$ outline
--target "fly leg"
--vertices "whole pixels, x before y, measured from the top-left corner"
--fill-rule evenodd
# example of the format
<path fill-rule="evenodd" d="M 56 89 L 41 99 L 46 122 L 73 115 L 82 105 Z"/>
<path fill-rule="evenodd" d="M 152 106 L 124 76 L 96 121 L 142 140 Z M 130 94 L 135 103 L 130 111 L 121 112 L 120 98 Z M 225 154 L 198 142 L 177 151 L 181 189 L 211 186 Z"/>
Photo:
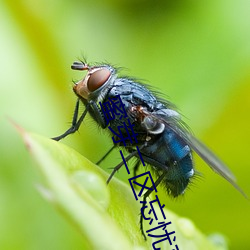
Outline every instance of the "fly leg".
<path fill-rule="evenodd" d="M 141 164 L 140 160 L 136 160 L 138 161 L 136 162 L 134 167 L 133 170 L 133 176 L 135 177 L 139 168 L 140 164 Z M 134 188 L 136 188 L 136 185 L 133 183 Z"/>
<path fill-rule="evenodd" d="M 136 176 L 136 174 L 138 170 L 141 163 L 140 160 L 137 160 L 137 161 L 134 167 L 133 172 L 133 176 Z"/>
<path fill-rule="evenodd" d="M 146 236 L 144 232 L 143 225 L 143 221 L 142 208 L 146 202 L 147 197 L 149 197 L 149 195 L 153 192 L 154 188 L 154 186 L 152 186 L 151 189 L 147 190 L 147 191 L 143 196 L 143 201 L 141 209 L 140 218 L 140 229 L 142 234 L 144 238 L 144 240 L 146 240 Z M 155 183 L 155 187 L 157 187 L 161 182 L 165 176 L 165 173 L 163 173 L 163 174 L 159 176 Z"/>
<path fill-rule="evenodd" d="M 80 100 L 78 99 L 76 103 L 71 127 L 64 133 L 61 135 L 57 137 L 51 138 L 54 140 L 58 141 L 62 139 L 70 134 L 75 133 L 79 128 L 89 109 L 92 109 L 96 116 L 96 119 L 103 129 L 104 128 L 106 127 L 105 121 L 100 110 L 95 102 L 91 100 L 87 105 L 86 108 L 80 117 L 78 121 L 79 106 Z"/>
<path fill-rule="evenodd" d="M 120 163 L 114 168 L 107 181 L 107 184 L 109 184 L 109 183 L 116 172 L 124 165 L 124 161 L 123 161 Z M 126 163 L 128 161 L 137 154 L 139 153 L 136 151 L 131 152 L 125 159 L 124 159 Z"/>
<path fill-rule="evenodd" d="M 80 117 L 78 121 L 77 122 L 78 117 L 79 107 L 79 98 L 76 103 L 71 127 L 64 133 L 62 135 L 52 138 L 54 140 L 58 141 L 62 139 L 70 134 L 71 134 L 77 131 L 79 128 L 82 122 L 88 111 L 89 107 L 88 105 L 85 110 Z"/>
<path fill-rule="evenodd" d="M 105 154 L 96 164 L 97 165 L 98 165 L 111 153 L 115 147 L 115 145 L 113 145 L 111 149 L 108 149 L 110 150 L 106 153 Z"/>

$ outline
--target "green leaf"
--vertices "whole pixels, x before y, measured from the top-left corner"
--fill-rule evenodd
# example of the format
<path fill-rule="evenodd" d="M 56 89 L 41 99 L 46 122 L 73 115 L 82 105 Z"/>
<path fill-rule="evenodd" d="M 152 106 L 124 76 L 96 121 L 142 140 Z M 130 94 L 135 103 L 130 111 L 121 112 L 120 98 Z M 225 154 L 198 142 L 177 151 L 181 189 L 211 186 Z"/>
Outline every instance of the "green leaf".
<path fill-rule="evenodd" d="M 106 249 L 111 250 L 124 249 L 152 249 L 152 242 L 153 238 L 149 238 L 145 242 L 139 229 L 139 218 L 140 206 L 139 202 L 135 201 L 133 194 L 129 186 L 118 180 L 113 178 L 110 184 L 106 185 L 108 174 L 85 158 L 74 150 L 60 143 L 44 137 L 26 132 L 19 128 L 25 143 L 30 153 L 38 164 L 39 169 L 43 175 L 46 188 L 43 184 L 38 186 L 39 190 L 47 200 L 53 204 L 81 233 L 85 244 L 82 249 Z M 210 249 L 212 250 L 227 249 L 225 241 L 221 241 L 216 245 L 198 230 L 189 219 L 179 217 L 172 212 L 165 209 L 165 213 L 167 220 L 173 223 L 167 227 L 168 232 L 175 231 L 176 239 L 172 248 L 166 240 L 156 246 L 162 249 L 172 249 L 176 243 L 180 249 Z M 144 222 L 145 228 L 149 228 L 146 222 Z M 154 223 L 150 227 L 158 225 Z M 218 240 L 218 236 L 212 238 Z"/>

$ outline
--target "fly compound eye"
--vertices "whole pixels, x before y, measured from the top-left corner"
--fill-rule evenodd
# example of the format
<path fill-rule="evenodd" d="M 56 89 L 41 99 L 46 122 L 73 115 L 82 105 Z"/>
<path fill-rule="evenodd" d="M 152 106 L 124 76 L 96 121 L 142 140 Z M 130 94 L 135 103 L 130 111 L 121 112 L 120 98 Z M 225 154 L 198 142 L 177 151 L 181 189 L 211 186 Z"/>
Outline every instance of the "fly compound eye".
<path fill-rule="evenodd" d="M 87 86 L 89 91 L 92 92 L 96 90 L 102 86 L 108 79 L 109 78 L 111 73 L 109 69 L 103 68 L 104 69 L 100 69 L 94 72 L 89 75 L 89 78 L 87 82 Z"/>

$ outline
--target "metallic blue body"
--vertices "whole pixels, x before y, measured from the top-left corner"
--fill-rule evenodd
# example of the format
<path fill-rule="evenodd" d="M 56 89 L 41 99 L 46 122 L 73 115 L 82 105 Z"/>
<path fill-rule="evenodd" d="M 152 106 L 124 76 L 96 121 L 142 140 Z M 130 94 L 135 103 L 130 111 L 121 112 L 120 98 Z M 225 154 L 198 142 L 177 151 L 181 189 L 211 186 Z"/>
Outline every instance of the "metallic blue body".
<path fill-rule="evenodd" d="M 98 98 L 103 103 L 108 101 L 108 99 L 119 95 L 125 107 L 127 113 L 131 122 L 134 126 L 133 131 L 138 134 L 138 144 L 132 144 L 128 141 L 125 147 L 130 153 L 134 151 L 136 145 L 145 145 L 140 151 L 144 161 L 150 165 L 158 177 L 164 174 L 163 182 L 168 193 L 175 197 L 183 193 L 190 181 L 190 179 L 194 174 L 192 157 L 190 148 L 185 141 L 172 130 L 165 125 L 164 130 L 157 133 L 150 133 L 148 129 L 143 124 L 143 119 L 148 116 L 154 115 L 154 117 L 159 118 L 161 123 L 168 124 L 168 119 L 170 124 L 178 114 L 174 109 L 173 105 L 157 98 L 150 90 L 143 85 L 127 78 L 115 78 L 112 82 L 102 88 L 101 93 L 99 90 L 91 94 L 91 100 L 97 101 Z M 122 126 L 124 119 L 115 119 L 105 126 L 111 126 L 113 130 L 117 131 L 117 126 Z M 143 108 L 144 117 L 141 117 L 140 113 L 135 111 L 139 107 Z M 162 110 L 172 110 L 173 112 L 171 116 L 161 112 Z M 90 114 L 92 114 L 93 119 L 97 120 L 96 112 L 89 110 Z M 102 95 L 104 97 L 100 99 L 100 95 Z M 139 159 L 138 155 L 135 156 Z M 124 131 L 125 136 L 126 131 Z"/>

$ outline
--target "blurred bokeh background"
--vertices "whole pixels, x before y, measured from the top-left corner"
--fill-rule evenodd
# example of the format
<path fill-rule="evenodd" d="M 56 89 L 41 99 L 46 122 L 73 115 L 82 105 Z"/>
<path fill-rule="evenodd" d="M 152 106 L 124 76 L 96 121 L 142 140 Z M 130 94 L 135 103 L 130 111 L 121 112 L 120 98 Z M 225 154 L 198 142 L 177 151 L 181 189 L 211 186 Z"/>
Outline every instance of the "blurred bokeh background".
<path fill-rule="evenodd" d="M 26 129 L 50 137 L 59 135 L 69 127 L 76 99 L 72 91 L 72 80 L 80 79 L 83 75 L 70 69 L 71 62 L 84 55 L 91 62 L 106 61 L 126 68 L 122 73 L 143 79 L 159 90 L 178 106 L 186 121 L 194 133 L 225 161 L 237 177 L 239 184 L 250 197 L 250 169 L 249 154 L 250 128 L 250 0 L 213 0 L 207 1 L 181 0 L 175 1 L 119 0 L 75 1 L 43 0 L 33 1 L 0 1 L 0 8 L 0 249 L 81 249 L 81 236 L 51 205 L 44 201 L 36 190 L 35 185 L 39 180 L 39 175 L 18 134 L 8 120 L 8 116 Z M 161 202 L 181 216 L 188 217 L 206 234 L 217 232 L 224 234 L 229 242 L 230 249 L 250 249 L 250 203 L 229 184 L 213 172 L 200 160 L 196 158 L 196 167 L 203 177 L 197 179 L 183 197 L 175 201 L 162 194 Z M 62 141 L 95 162 L 110 148 L 111 140 L 88 118 L 81 127 L 80 131 Z M 101 166 L 106 169 L 112 167 L 121 160 L 119 153 L 115 152 Z M 127 179 L 126 172 L 121 171 L 118 178 Z"/>

